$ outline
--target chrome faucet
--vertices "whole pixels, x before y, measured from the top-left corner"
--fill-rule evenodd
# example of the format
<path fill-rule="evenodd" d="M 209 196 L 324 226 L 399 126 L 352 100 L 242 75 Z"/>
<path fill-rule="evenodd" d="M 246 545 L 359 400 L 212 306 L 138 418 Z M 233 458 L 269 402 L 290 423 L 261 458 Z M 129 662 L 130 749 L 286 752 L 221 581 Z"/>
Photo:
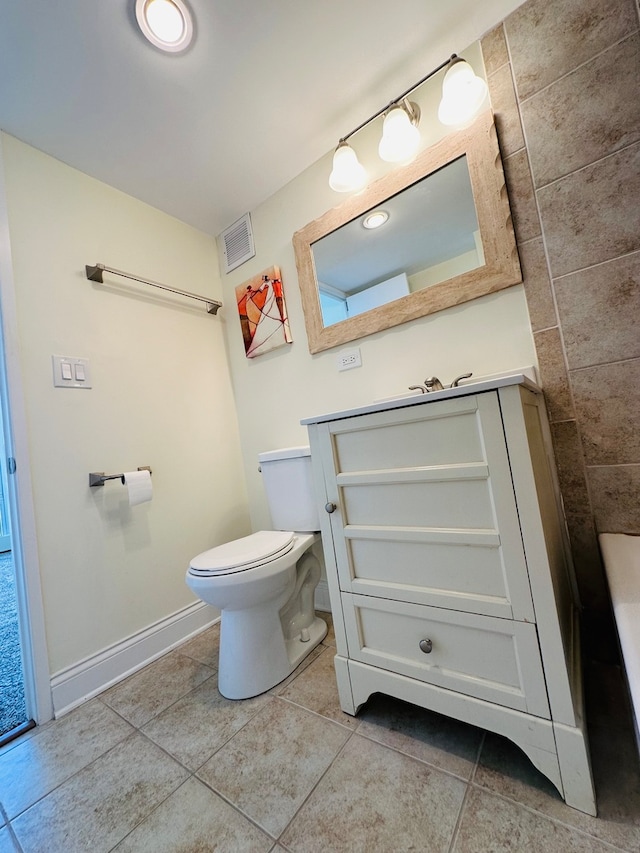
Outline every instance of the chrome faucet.
<path fill-rule="evenodd" d="M 422 394 L 443 390 L 446 388 L 436 376 L 425 379 L 423 386 L 421 384 L 409 386 L 409 390 L 420 390 Z M 459 386 L 459 384 L 462 380 L 470 378 L 473 374 L 469 372 L 456 377 L 448 388 L 454 388 Z"/>

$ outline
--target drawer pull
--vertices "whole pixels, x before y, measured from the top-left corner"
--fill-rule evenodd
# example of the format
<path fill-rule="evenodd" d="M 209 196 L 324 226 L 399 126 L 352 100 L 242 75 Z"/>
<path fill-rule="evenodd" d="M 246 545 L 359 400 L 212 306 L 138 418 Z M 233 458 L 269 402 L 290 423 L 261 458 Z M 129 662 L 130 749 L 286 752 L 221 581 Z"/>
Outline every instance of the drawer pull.
<path fill-rule="evenodd" d="M 428 654 L 432 652 L 433 646 L 431 639 L 426 638 L 419 641 L 419 648 L 423 653 Z"/>
<path fill-rule="evenodd" d="M 325 511 L 330 514 L 334 512 L 337 508 L 336 504 L 332 502 L 327 502 L 325 505 Z"/>

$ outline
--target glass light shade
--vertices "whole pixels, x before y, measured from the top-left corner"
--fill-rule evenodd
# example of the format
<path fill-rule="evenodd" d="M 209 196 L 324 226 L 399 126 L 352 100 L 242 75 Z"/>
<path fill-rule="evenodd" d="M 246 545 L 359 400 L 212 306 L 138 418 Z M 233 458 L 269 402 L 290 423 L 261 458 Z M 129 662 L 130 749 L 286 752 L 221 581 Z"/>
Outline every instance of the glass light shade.
<path fill-rule="evenodd" d="M 164 51 L 175 52 L 184 50 L 190 44 L 193 34 L 193 26 L 190 14 L 182 0 L 136 0 L 136 18 L 143 33 L 150 42 Z"/>
<path fill-rule="evenodd" d="M 383 125 L 383 134 L 379 144 L 378 152 L 381 159 L 392 163 L 409 161 L 417 154 L 420 142 L 420 134 L 417 126 L 413 122 L 406 108 L 401 104 L 397 104 L 389 110 L 385 117 Z"/>
<path fill-rule="evenodd" d="M 343 142 L 338 145 L 333 158 L 333 168 L 329 180 L 330 188 L 337 192 L 351 192 L 360 190 L 367 184 L 367 172 L 360 163 L 354 150 L 347 143 Z"/>
<path fill-rule="evenodd" d="M 447 126 L 461 126 L 467 123 L 475 116 L 485 99 L 488 90 L 486 82 L 482 78 L 477 76 L 469 64 L 463 60 L 456 60 L 450 67 L 446 73 L 443 82 L 443 92 L 438 111 L 438 117 L 441 123 Z"/>

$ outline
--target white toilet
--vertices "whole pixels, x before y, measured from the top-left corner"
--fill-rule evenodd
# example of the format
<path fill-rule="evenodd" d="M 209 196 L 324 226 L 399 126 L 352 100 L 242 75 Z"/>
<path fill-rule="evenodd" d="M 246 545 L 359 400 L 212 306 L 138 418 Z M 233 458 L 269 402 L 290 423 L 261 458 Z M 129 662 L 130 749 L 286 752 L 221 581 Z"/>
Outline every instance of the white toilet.
<path fill-rule="evenodd" d="M 326 635 L 327 624 L 314 613 L 314 592 L 321 575 L 321 565 L 310 549 L 319 538 L 319 518 L 313 492 L 309 447 L 295 447 L 258 454 L 274 531 L 261 531 L 203 552 L 193 559 L 186 574 L 186 583 L 200 599 L 220 609 L 221 617 L 218 686 L 222 695 L 230 699 L 244 699 L 263 693 L 286 678 Z"/>

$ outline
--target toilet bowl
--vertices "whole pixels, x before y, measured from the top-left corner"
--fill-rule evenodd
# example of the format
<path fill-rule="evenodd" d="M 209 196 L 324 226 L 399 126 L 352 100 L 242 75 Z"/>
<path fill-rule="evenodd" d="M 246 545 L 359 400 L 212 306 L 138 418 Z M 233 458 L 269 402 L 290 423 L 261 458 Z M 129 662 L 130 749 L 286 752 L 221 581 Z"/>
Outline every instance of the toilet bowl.
<path fill-rule="evenodd" d="M 218 677 L 218 689 L 228 699 L 245 699 L 265 692 L 286 678 L 326 635 L 327 624 L 314 613 L 314 592 L 321 575 L 321 564 L 311 548 L 319 540 L 317 511 L 311 485 L 309 448 L 287 448 L 259 456 L 273 520 L 297 520 L 303 532 L 288 530 L 261 531 L 208 550 L 192 559 L 186 574 L 186 583 L 198 598 L 221 610 L 221 626 Z"/>

